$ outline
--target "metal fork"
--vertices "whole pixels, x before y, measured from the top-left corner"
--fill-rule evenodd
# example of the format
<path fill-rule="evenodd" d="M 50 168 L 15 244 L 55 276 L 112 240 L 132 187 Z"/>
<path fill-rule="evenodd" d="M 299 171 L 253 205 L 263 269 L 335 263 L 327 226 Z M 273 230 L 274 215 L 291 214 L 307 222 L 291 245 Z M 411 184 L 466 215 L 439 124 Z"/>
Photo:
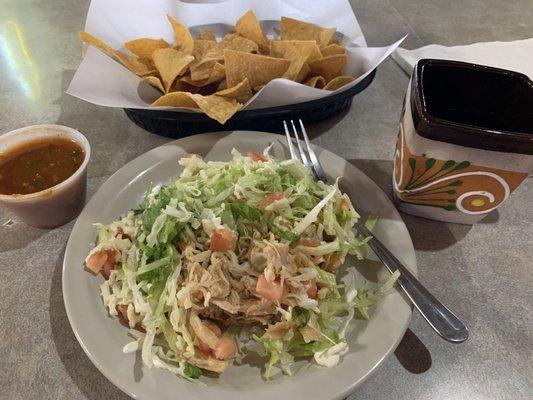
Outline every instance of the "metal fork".
<path fill-rule="evenodd" d="M 370 247 L 391 273 L 399 270 L 401 274 L 397 282 L 418 310 L 428 323 L 443 339 L 453 343 L 460 343 L 468 340 L 469 332 L 464 323 L 451 311 L 432 295 L 404 265 L 387 249 L 385 245 L 370 232 L 362 223 L 358 222 L 355 226 L 357 233 L 365 237 L 372 236 L 368 243 Z M 311 145 L 301 118 L 299 122 L 303 139 L 303 145 L 294 121 L 290 120 L 292 128 L 292 135 L 286 121 L 283 121 L 289 149 L 292 158 L 300 161 L 305 165 L 310 168 L 315 178 L 326 183 L 330 183 Z M 298 152 L 293 143 L 293 138 L 297 145 Z"/>

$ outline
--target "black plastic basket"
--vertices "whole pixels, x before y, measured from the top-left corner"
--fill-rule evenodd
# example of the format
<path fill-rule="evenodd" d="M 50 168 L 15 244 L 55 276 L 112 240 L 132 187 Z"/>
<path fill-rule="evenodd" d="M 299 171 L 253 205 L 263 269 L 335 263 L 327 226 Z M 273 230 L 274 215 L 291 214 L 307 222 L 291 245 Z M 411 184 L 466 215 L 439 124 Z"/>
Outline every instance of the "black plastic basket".
<path fill-rule="evenodd" d="M 302 118 L 307 125 L 327 119 L 344 111 L 350 107 L 354 96 L 370 85 L 374 78 L 376 70 L 374 70 L 355 86 L 342 92 L 321 99 L 295 104 L 252 110 L 241 110 L 223 125 L 201 113 L 182 112 L 159 110 L 133 109 L 124 109 L 125 113 L 135 124 L 148 131 L 165 137 L 178 138 L 200 133 L 216 131 L 233 130 L 254 130 L 281 133 L 282 120 Z"/>

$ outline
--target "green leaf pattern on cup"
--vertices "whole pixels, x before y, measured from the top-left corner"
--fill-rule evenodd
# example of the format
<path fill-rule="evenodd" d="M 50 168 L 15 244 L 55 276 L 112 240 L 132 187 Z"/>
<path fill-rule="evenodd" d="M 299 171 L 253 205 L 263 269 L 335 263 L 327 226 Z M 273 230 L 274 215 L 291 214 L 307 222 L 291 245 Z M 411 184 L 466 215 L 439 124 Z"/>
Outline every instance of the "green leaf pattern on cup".
<path fill-rule="evenodd" d="M 454 160 L 448 160 L 439 168 L 435 170 L 436 158 L 426 158 L 424 161 L 424 167 L 421 173 L 415 175 L 417 165 L 417 161 L 414 157 L 409 157 L 408 162 L 411 171 L 411 175 L 408 182 L 405 187 L 407 190 L 411 190 L 421 188 L 438 179 L 444 178 L 456 171 L 464 169 L 472 164 L 468 161 L 464 161 L 458 162 Z M 451 212 L 456 209 L 454 204 L 457 191 L 452 187 L 458 187 L 464 183 L 460 180 L 456 180 L 451 182 L 436 186 L 429 186 L 421 190 L 416 191 L 416 193 L 405 193 L 405 198 L 416 197 L 410 200 L 411 203 L 442 208 Z M 435 198 L 436 193 L 442 195 L 442 198 Z M 424 196 L 430 196 L 428 200 L 424 201 Z M 450 203 L 451 204 L 442 205 L 438 202 Z M 453 197 L 448 199 L 448 195 Z"/>

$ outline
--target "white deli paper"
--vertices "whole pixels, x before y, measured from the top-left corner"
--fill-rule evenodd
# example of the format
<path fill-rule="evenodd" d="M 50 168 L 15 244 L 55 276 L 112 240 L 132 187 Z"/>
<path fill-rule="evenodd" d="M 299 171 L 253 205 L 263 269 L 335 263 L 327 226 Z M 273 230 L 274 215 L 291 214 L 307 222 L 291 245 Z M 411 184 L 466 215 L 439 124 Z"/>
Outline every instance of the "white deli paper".
<path fill-rule="evenodd" d="M 237 19 L 250 9 L 255 12 L 269 38 L 274 37 L 281 15 L 314 23 L 321 26 L 337 28 L 338 38 L 346 48 L 348 62 L 345 74 L 357 77 L 355 81 L 335 91 L 317 89 L 285 79 L 276 79 L 270 82 L 244 105 L 243 109 L 253 109 L 293 104 L 322 98 L 349 89 L 365 78 L 369 74 L 400 45 L 404 38 L 389 46 L 376 48 L 368 47 L 356 18 L 347 0 L 316 1 L 312 0 L 232 0 L 216 3 L 186 3 L 174 0 L 92 0 L 88 13 L 85 30 L 116 49 L 121 49 L 125 42 L 139 37 L 162 38 L 172 43 L 173 33 L 166 17 L 167 12 L 190 28 L 193 34 L 208 29 L 214 30 L 218 38 L 232 30 Z M 67 93 L 94 104 L 119 108 L 189 110 L 196 113 L 200 110 L 169 107 L 149 107 L 150 103 L 161 96 L 160 92 L 144 82 L 137 76 L 96 48 L 89 47 L 68 88 Z"/>
<path fill-rule="evenodd" d="M 399 47 L 392 55 L 392 57 L 406 73 L 410 75 L 417 61 L 423 58 L 443 59 L 460 61 L 490 66 L 522 73 L 533 79 L 533 38 L 506 42 L 482 42 L 465 45 L 449 47 L 435 44 L 429 45 L 413 50 L 407 50 Z"/>

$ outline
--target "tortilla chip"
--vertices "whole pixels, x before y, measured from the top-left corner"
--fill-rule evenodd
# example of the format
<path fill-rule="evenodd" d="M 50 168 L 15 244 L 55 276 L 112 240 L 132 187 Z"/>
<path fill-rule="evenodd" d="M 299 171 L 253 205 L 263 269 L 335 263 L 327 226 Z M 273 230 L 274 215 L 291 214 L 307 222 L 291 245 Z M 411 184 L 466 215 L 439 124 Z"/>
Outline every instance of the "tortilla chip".
<path fill-rule="evenodd" d="M 215 82 L 218 82 L 224 79 L 226 74 L 226 70 L 224 65 L 217 62 L 210 70 L 206 78 L 199 80 L 195 80 L 192 74 L 183 78 L 182 80 L 188 83 L 193 86 L 198 87 L 203 87 Z"/>
<path fill-rule="evenodd" d="M 241 108 L 242 104 L 234 100 L 214 95 L 205 96 L 184 92 L 172 92 L 161 97 L 154 102 L 151 106 L 167 106 L 193 108 L 200 108 L 207 115 L 211 118 L 216 120 L 220 123 L 223 124 Z"/>
<path fill-rule="evenodd" d="M 313 74 L 323 76 L 327 82 L 336 77 L 342 75 L 342 74 L 347 63 L 347 56 L 344 54 L 338 54 L 329 56 L 323 58 L 309 63 L 309 65 Z"/>
<path fill-rule="evenodd" d="M 323 88 L 325 84 L 325 79 L 321 76 L 313 76 L 305 82 L 304 83 L 305 85 L 317 88 Z"/>
<path fill-rule="evenodd" d="M 320 51 L 314 40 L 307 41 L 299 40 L 291 40 L 287 41 L 271 41 L 270 54 L 275 57 L 285 58 L 291 60 L 291 64 L 282 77 L 299 82 L 302 82 L 310 71 L 306 61 L 320 59 L 321 55 Z"/>
<path fill-rule="evenodd" d="M 217 62 L 222 62 L 224 59 L 224 49 L 236 50 L 246 52 L 257 52 L 258 48 L 257 44 L 250 40 L 242 37 L 235 33 L 225 36 L 220 43 L 214 45 L 202 55 L 199 61 L 191 66 L 191 76 L 193 80 L 198 80 L 207 79 L 210 75 L 211 70 Z"/>
<path fill-rule="evenodd" d="M 217 43 L 213 41 L 209 40 L 201 39 L 195 39 L 194 41 L 194 45 L 192 54 L 195 58 L 196 59 L 201 59 L 207 52 L 216 47 L 217 47 Z"/>
<path fill-rule="evenodd" d="M 193 94 L 186 92 L 172 92 L 162 96 L 150 105 L 153 106 L 171 106 L 176 107 L 195 108 L 199 108 L 197 104 L 191 97 Z"/>
<path fill-rule="evenodd" d="M 251 40 L 243 37 L 236 33 L 231 33 L 224 36 L 220 43 L 220 47 L 223 51 L 224 49 L 235 50 L 250 53 L 258 51 L 258 44 Z"/>
<path fill-rule="evenodd" d="M 141 59 L 139 59 L 134 56 L 128 55 L 114 49 L 96 37 L 85 32 L 79 32 L 79 36 L 82 41 L 99 49 L 103 52 L 121 63 L 125 67 L 138 76 L 149 75 L 157 72 L 153 66 Z"/>
<path fill-rule="evenodd" d="M 227 98 L 231 98 L 236 100 L 241 103 L 244 103 L 249 100 L 252 96 L 252 92 L 247 77 L 242 82 L 232 87 L 222 90 L 216 92 L 215 95 Z"/>
<path fill-rule="evenodd" d="M 168 92 L 172 84 L 178 76 L 183 74 L 190 63 L 194 58 L 193 56 L 171 48 L 166 48 L 164 49 L 158 49 L 153 52 L 152 58 L 157 69 L 160 75 L 166 92 Z"/>
<path fill-rule="evenodd" d="M 328 45 L 336 31 L 336 28 L 323 28 L 317 25 L 303 21 L 286 17 L 281 17 L 280 26 L 282 40 L 315 40 L 319 47 L 324 47 Z"/>
<path fill-rule="evenodd" d="M 268 43 L 265 35 L 256 16 L 251 9 L 247 13 L 240 17 L 236 24 L 236 32 L 243 37 L 251 40 L 257 44 L 262 50 L 268 49 Z"/>
<path fill-rule="evenodd" d="M 324 88 L 326 90 L 335 90 L 355 80 L 355 78 L 351 76 L 339 76 L 335 78 L 328 82 Z"/>
<path fill-rule="evenodd" d="M 140 57 L 137 58 L 138 61 L 143 64 L 150 68 L 153 68 L 155 71 L 155 66 L 153 62 L 153 60 L 150 55 L 150 58 Z"/>
<path fill-rule="evenodd" d="M 205 54 L 213 49 L 218 46 L 216 42 L 208 40 L 200 39 L 195 39 L 194 42 L 194 47 L 192 55 L 193 55 L 194 59 L 189 66 L 191 72 L 196 70 L 200 65 Z M 202 77 L 198 79 L 204 79 L 208 77 L 210 73 L 207 73 Z M 215 65 L 213 61 L 211 68 Z"/>
<path fill-rule="evenodd" d="M 125 67 L 135 74 L 139 76 L 151 75 L 157 72 L 156 68 L 154 67 L 152 63 L 144 59 L 136 58 L 135 56 L 131 56 L 115 50 L 115 58 L 121 62 Z"/>
<path fill-rule="evenodd" d="M 197 93 L 200 89 L 200 87 L 196 87 L 191 85 L 183 80 L 186 77 L 182 77 L 175 80 L 170 89 L 169 92 L 182 92 Z"/>
<path fill-rule="evenodd" d="M 300 83 L 304 81 L 311 71 L 309 65 L 306 63 L 304 63 L 299 72 L 293 80 Z"/>
<path fill-rule="evenodd" d="M 174 33 L 174 41 L 173 46 L 174 48 L 187 54 L 191 54 L 194 48 L 194 41 L 189 31 L 185 26 L 175 19 L 169 14 L 167 14 L 167 18 L 172 26 Z"/>
<path fill-rule="evenodd" d="M 190 79 L 193 81 L 201 81 L 209 78 L 214 67 L 214 65 L 218 62 L 216 61 L 210 61 L 210 62 L 202 64 L 203 65 L 191 67 L 190 72 Z"/>
<path fill-rule="evenodd" d="M 224 58 L 226 69 L 226 76 L 228 87 L 235 86 L 247 77 L 251 87 L 263 85 L 276 78 L 282 77 L 290 65 L 290 60 L 270 57 L 261 55 L 246 53 L 241 51 L 229 50 L 224 50 Z"/>
<path fill-rule="evenodd" d="M 305 57 L 305 61 L 313 61 L 322 58 L 322 55 L 317 45 L 315 40 L 273 40 L 270 44 L 270 56 L 291 59 Z"/>
<path fill-rule="evenodd" d="M 242 108 L 242 104 L 232 99 L 221 97 L 215 95 L 205 96 L 193 95 L 199 107 L 210 117 L 216 120 L 220 123 L 223 124 L 230 118 L 240 109 Z"/>
<path fill-rule="evenodd" d="M 265 55 L 269 55 L 270 53 L 270 40 L 267 39 L 268 44 L 267 46 L 262 48 L 260 46 L 258 53 L 259 54 Z"/>
<path fill-rule="evenodd" d="M 283 78 L 295 81 L 300 82 L 305 78 L 310 71 L 308 64 L 304 60 L 304 58 L 299 58 L 297 59 L 291 60 L 290 66 L 283 75 L 282 78 Z"/>
<path fill-rule="evenodd" d="M 158 77 L 150 75 L 142 78 L 143 81 L 147 83 L 161 91 L 163 93 L 165 93 L 165 90 L 161 81 Z"/>
<path fill-rule="evenodd" d="M 216 91 L 221 91 L 226 89 L 227 87 L 227 80 L 225 79 L 223 80 L 222 80 L 219 84 L 216 89 Z"/>
<path fill-rule="evenodd" d="M 199 87 L 197 93 L 203 95 L 203 96 L 207 96 L 215 94 L 218 84 L 217 82 L 216 82 L 209 85 L 201 87 Z"/>
<path fill-rule="evenodd" d="M 338 44 L 331 44 L 320 50 L 320 51 L 323 57 L 339 54 L 346 54 L 345 48 Z"/>
<path fill-rule="evenodd" d="M 153 51 L 160 48 L 168 48 L 169 44 L 165 40 L 161 39 L 139 38 L 126 42 L 124 46 L 127 49 L 132 53 L 139 57 L 148 59 L 151 58 Z"/>
<path fill-rule="evenodd" d="M 209 30 L 208 30 L 199 34 L 196 38 L 196 40 L 201 40 L 216 41 L 216 37 L 213 31 Z"/>
<path fill-rule="evenodd" d="M 79 35 L 79 36 L 82 41 L 99 49 L 110 57 L 115 58 L 115 53 L 116 51 L 108 45 L 99 39 L 92 35 L 86 32 L 80 30 Z"/>

